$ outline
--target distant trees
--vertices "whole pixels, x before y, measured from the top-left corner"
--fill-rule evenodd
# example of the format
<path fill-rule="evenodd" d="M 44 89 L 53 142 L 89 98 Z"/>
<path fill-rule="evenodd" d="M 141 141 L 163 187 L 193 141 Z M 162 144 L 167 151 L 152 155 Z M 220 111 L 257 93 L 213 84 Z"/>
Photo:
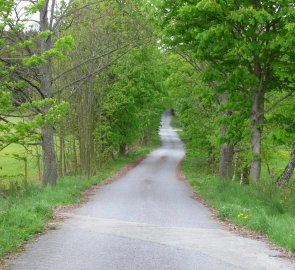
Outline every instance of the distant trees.
<path fill-rule="evenodd" d="M 219 167 L 220 178 L 232 179 L 240 177 L 241 182 L 246 182 L 248 177 L 256 181 L 260 179 L 262 161 L 266 160 L 268 148 L 280 145 L 291 145 L 294 140 L 294 117 L 291 113 L 294 109 L 294 66 L 295 24 L 294 3 L 288 0 L 255 2 L 251 1 L 226 2 L 220 1 L 174 1 L 170 0 L 148 1 L 60 1 L 50 0 L 31 2 L 19 5 L 14 0 L 3 0 L 0 5 L 0 150 L 15 142 L 26 146 L 42 144 L 43 162 L 43 185 L 55 185 L 57 176 L 73 171 L 89 177 L 95 174 L 97 163 L 122 155 L 134 144 L 147 142 L 155 129 L 160 112 L 166 104 L 167 99 L 166 88 L 181 118 L 190 143 L 206 151 L 211 168 Z M 148 20 L 147 11 L 148 5 L 156 19 L 160 38 L 154 34 L 155 30 Z M 278 182 L 287 184 L 287 178 L 282 176 Z M 271 169 L 268 163 L 268 170 L 271 175 Z"/>
<path fill-rule="evenodd" d="M 152 134 L 156 131 L 159 124 L 159 117 L 164 109 L 163 104 L 163 97 L 165 94 L 163 84 L 165 76 L 165 68 L 162 64 L 163 60 L 163 56 L 159 50 L 152 46 L 145 46 L 141 48 L 132 50 L 124 60 L 114 65 L 109 71 L 110 83 L 106 85 L 104 101 L 100 109 L 99 114 L 101 124 L 96 127 L 95 131 L 98 135 L 97 139 L 100 149 L 100 153 L 107 155 L 114 153 L 125 154 L 128 145 L 132 145 L 133 142 L 138 141 L 145 144 L 150 140 Z"/>
<path fill-rule="evenodd" d="M 220 121 L 221 133 L 224 142 L 221 148 L 221 156 L 220 177 L 229 178 L 231 174 L 226 166 L 233 167 L 233 151 L 229 151 L 230 145 L 239 143 L 236 135 L 230 134 L 233 127 L 230 123 L 237 122 L 235 118 L 239 117 L 239 122 L 244 123 L 248 122 L 250 130 L 250 138 L 252 154 L 249 175 L 255 181 L 259 180 L 261 175 L 262 147 L 262 142 L 265 136 L 263 131 L 267 120 L 265 106 L 283 102 L 292 95 L 294 88 L 294 45 L 295 18 L 293 1 L 237 1 L 233 2 L 217 1 L 176 1 L 164 0 L 156 1 L 154 11 L 160 21 L 159 25 L 163 35 L 163 43 L 166 47 L 174 48 L 178 50 L 191 52 L 195 59 L 205 67 L 205 81 L 215 92 L 219 93 L 221 101 L 220 108 L 222 112 Z M 279 92 L 280 99 L 276 101 L 269 98 Z M 248 111 L 248 118 L 244 117 L 245 107 Z M 244 140 L 244 136 L 239 138 L 240 141 Z M 247 148 L 246 144 L 243 148 Z"/>

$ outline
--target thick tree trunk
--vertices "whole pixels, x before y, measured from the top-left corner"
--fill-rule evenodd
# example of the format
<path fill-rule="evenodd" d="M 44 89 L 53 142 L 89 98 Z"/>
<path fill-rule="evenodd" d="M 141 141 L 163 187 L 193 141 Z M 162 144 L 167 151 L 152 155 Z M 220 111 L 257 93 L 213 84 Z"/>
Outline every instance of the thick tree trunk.
<path fill-rule="evenodd" d="M 42 153 L 43 161 L 43 175 L 42 184 L 45 185 L 49 184 L 53 186 L 56 184 L 57 178 L 57 165 L 55 152 L 54 141 L 54 130 L 52 124 L 45 125 L 41 128 L 42 134 L 42 147 L 43 155 Z M 43 98 L 52 98 L 52 63 L 50 57 L 49 57 L 46 64 L 41 65 L 39 69 L 40 77 L 41 90 L 43 94 Z M 48 11 L 48 1 L 44 1 L 46 2 L 40 10 L 40 32 L 44 31 L 49 30 Z M 51 49 L 52 49 L 53 45 L 51 36 L 41 39 L 40 44 L 41 53 L 43 53 Z M 44 115 L 48 112 L 49 107 L 44 109 Z"/>
<path fill-rule="evenodd" d="M 220 177 L 226 179 L 231 179 L 233 175 L 233 163 L 234 149 L 233 145 L 225 143 L 221 147 L 220 159 L 219 174 Z"/>
<path fill-rule="evenodd" d="M 226 179 L 231 179 L 233 174 L 233 166 L 234 148 L 232 144 L 228 143 L 225 143 L 221 145 L 220 155 L 219 174 L 220 177 Z M 220 104 L 226 104 L 227 100 L 227 92 L 225 92 L 221 95 L 220 100 Z M 221 135 L 222 137 L 226 135 L 227 129 L 226 125 L 223 124 L 220 129 Z M 229 110 L 225 111 L 227 112 L 222 113 L 221 117 L 225 117 L 225 116 L 230 114 Z"/>
<path fill-rule="evenodd" d="M 257 181 L 260 179 L 261 171 L 261 144 L 262 130 L 262 126 L 264 122 L 264 92 L 254 88 L 253 93 L 252 99 L 251 118 L 251 129 L 252 135 L 251 133 L 252 155 L 252 160 L 250 170 L 250 178 L 255 181 Z"/>
<path fill-rule="evenodd" d="M 49 185 L 53 186 L 56 184 L 57 176 L 57 166 L 55 153 L 54 142 L 54 132 L 53 127 L 42 127 L 41 129 L 42 133 L 42 137 L 43 165 L 43 173 L 42 182 L 43 186 Z"/>
<path fill-rule="evenodd" d="M 287 185 L 290 180 L 293 174 L 295 166 L 295 141 L 294 141 L 290 157 L 289 162 L 284 171 L 280 176 L 278 179 L 278 184 L 281 186 Z"/>

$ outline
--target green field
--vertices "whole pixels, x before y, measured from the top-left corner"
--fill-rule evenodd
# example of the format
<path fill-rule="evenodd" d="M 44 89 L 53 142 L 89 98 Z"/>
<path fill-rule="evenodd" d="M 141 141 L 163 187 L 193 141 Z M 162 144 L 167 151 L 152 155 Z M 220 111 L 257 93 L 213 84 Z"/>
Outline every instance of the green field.
<path fill-rule="evenodd" d="M 0 152 L 0 189 L 6 189 L 12 183 L 17 183 L 20 185 L 24 182 L 25 178 L 25 162 L 19 158 L 27 158 L 27 171 L 28 173 L 27 178 L 30 183 L 37 183 L 39 179 L 38 172 L 36 152 L 36 147 L 28 150 L 21 146 L 22 145 L 12 144 Z"/>

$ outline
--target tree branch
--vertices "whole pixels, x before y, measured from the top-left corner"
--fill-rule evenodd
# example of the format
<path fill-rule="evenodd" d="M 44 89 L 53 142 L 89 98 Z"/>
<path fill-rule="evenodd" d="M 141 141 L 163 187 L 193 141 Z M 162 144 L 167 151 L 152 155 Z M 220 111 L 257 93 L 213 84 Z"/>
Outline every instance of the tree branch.
<path fill-rule="evenodd" d="M 84 65 L 90 62 L 98 59 L 108 55 L 121 49 L 125 48 L 129 46 L 129 45 L 130 44 L 126 45 L 121 48 L 117 48 L 111 51 L 109 51 L 105 53 L 98 56 L 95 56 L 88 59 L 67 70 L 63 72 L 51 80 L 53 81 L 53 82 L 58 79 L 65 75 L 66 74 Z"/>
<path fill-rule="evenodd" d="M 274 108 L 282 102 L 290 97 L 294 94 L 294 91 L 289 92 L 287 95 L 286 95 L 280 99 L 276 101 L 276 102 L 271 105 L 269 109 L 264 112 L 267 113 L 274 109 Z"/>

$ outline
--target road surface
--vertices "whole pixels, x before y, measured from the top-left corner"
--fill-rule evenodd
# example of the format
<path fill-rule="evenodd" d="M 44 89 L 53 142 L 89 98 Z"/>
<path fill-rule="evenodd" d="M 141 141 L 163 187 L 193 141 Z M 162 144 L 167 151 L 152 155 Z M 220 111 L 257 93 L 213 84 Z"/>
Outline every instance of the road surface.
<path fill-rule="evenodd" d="M 269 270 L 290 269 L 295 269 L 291 262 L 281 257 L 279 253 L 270 249 L 264 243 L 235 235 L 222 229 L 219 224 L 210 217 L 210 212 L 201 204 L 192 198 L 193 192 L 186 183 L 177 179 L 176 168 L 184 154 L 183 145 L 176 133 L 170 126 L 171 116 L 167 112 L 163 117 L 160 132 L 162 146 L 153 152 L 136 167 L 131 170 L 122 178 L 98 189 L 88 202 L 81 207 L 66 214 L 69 218 L 62 222 L 57 230 L 51 231 L 41 236 L 38 240 L 27 245 L 25 251 L 14 259 L 10 266 L 12 270 L 186 270 L 265 269 Z"/>

